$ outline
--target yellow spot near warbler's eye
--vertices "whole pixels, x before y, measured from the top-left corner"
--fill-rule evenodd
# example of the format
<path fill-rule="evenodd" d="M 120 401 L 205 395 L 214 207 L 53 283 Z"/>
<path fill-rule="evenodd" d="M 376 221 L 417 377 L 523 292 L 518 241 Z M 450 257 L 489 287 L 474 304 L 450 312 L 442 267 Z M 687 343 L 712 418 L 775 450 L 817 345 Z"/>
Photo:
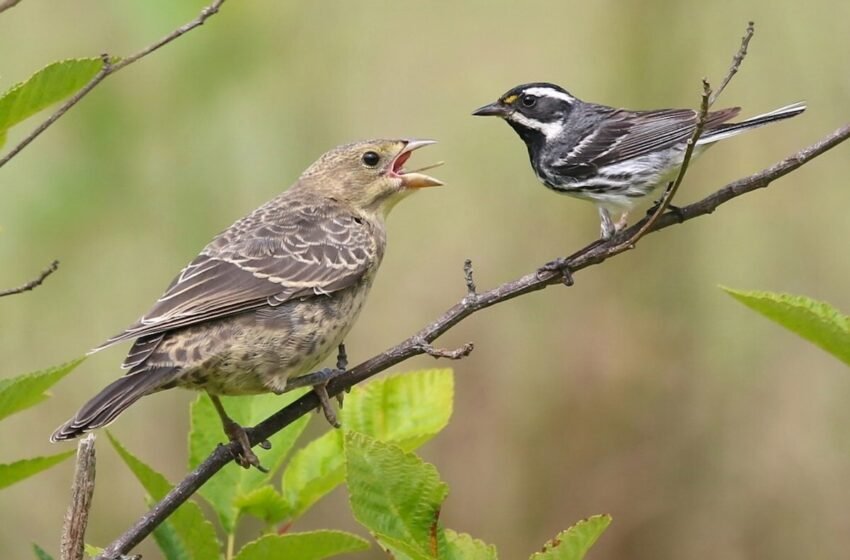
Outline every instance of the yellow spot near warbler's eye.
<path fill-rule="evenodd" d="M 515 102 L 519 96 L 515 94 L 504 98 L 503 101 L 506 104 L 511 104 Z"/>

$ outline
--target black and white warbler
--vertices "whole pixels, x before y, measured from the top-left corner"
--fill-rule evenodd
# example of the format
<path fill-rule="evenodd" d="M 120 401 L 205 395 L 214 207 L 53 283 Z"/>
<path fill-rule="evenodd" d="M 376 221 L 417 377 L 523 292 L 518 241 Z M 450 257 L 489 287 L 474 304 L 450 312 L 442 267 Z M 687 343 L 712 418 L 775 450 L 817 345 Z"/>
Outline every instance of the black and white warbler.
<path fill-rule="evenodd" d="M 644 111 L 631 111 L 582 101 L 559 86 L 549 83 L 531 83 L 514 87 L 497 100 L 474 111 L 473 115 L 502 117 L 514 129 L 526 144 L 533 169 L 540 181 L 555 192 L 593 201 L 600 214 L 602 239 L 608 239 L 625 225 L 628 213 L 638 202 L 675 177 L 682 163 L 688 139 L 693 135 L 699 113 L 688 109 L 668 109 Z M 795 103 L 737 123 L 726 123 L 740 112 L 739 106 L 708 113 L 704 128 L 694 151 L 694 157 L 714 143 L 753 128 L 800 114 L 807 107 L 802 103 Z M 616 225 L 612 220 L 611 211 L 623 212 Z"/>

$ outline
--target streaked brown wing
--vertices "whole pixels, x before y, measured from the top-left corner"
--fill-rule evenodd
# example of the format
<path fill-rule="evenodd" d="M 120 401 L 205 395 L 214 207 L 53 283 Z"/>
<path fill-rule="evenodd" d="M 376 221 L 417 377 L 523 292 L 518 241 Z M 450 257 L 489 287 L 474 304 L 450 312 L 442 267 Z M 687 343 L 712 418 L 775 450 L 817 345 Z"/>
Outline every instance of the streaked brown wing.
<path fill-rule="evenodd" d="M 149 312 L 123 332 L 105 342 L 96 351 L 123 340 L 150 336 L 177 328 L 267 305 L 278 305 L 296 297 L 307 295 L 331 293 L 354 284 L 379 257 L 377 242 L 368 225 L 341 210 L 330 211 L 326 208 L 307 206 L 281 208 L 267 205 L 237 223 L 215 239 L 183 270 Z M 136 361 L 132 352 L 127 361 Z"/>

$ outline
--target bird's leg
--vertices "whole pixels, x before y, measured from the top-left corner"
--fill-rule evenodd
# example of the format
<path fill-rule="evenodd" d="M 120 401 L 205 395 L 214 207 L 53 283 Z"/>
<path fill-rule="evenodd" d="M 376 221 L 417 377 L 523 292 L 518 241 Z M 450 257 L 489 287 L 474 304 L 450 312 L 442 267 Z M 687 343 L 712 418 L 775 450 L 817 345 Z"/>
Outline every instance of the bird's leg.
<path fill-rule="evenodd" d="M 297 377 L 292 379 L 288 379 L 284 392 L 300 387 L 311 386 L 318 397 L 320 401 L 320 407 L 329 423 L 333 426 L 338 428 L 340 425 L 329 399 L 327 391 L 327 385 L 329 381 L 341 373 L 340 370 L 332 368 L 323 368 L 323 369 L 309 374 Z"/>
<path fill-rule="evenodd" d="M 338 345 L 338 350 L 336 368 L 338 372 L 343 373 L 348 369 L 348 359 L 344 342 L 343 342 Z M 344 394 L 350 392 L 350 387 L 343 392 L 338 393 L 336 397 L 340 410 L 343 406 L 344 398 Z"/>
<path fill-rule="evenodd" d="M 269 472 L 260 463 L 258 457 L 253 453 L 248 436 L 244 428 L 228 416 L 218 396 L 208 393 L 211 400 L 215 408 L 221 419 L 224 431 L 230 440 L 238 442 L 242 449 L 240 454 L 235 457 L 236 462 L 242 467 L 247 469 L 252 466 L 263 472 Z"/>
<path fill-rule="evenodd" d="M 605 207 L 598 207 L 598 211 L 601 221 L 601 239 L 606 240 L 611 239 L 617 230 L 615 225 L 611 218 L 609 211 Z"/>
<path fill-rule="evenodd" d="M 629 212 L 623 212 L 614 227 L 617 232 L 621 231 L 627 227 L 628 223 L 628 216 Z"/>
<path fill-rule="evenodd" d="M 340 424 L 331 404 L 327 391 L 327 383 L 335 377 L 344 373 L 348 365 L 346 350 L 343 342 L 338 347 L 336 368 L 325 368 L 316 372 L 301 376 L 292 379 L 288 379 L 284 392 L 300 387 L 312 386 L 320 401 L 320 407 L 329 423 L 333 426 L 339 428 Z M 343 403 L 343 393 L 339 393 L 336 398 L 341 409 Z"/>

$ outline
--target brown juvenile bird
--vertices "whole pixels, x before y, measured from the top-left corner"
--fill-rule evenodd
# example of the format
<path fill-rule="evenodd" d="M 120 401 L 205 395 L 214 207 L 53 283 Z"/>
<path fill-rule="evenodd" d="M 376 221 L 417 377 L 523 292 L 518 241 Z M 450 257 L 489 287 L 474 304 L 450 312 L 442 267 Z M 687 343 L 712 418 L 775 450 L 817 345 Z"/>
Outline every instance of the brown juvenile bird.
<path fill-rule="evenodd" d="M 441 185 L 440 181 L 419 172 L 402 169 L 413 151 L 434 141 L 377 139 L 353 143 L 332 149 L 311 165 L 291 188 L 237 222 L 213 239 L 172 282 L 147 315 L 91 352 L 125 340 L 136 339 L 122 367 L 130 371 L 103 389 L 50 437 L 53 442 L 74 438 L 88 431 L 106 425 L 141 397 L 173 386 L 207 391 L 220 415 L 227 435 L 242 445 L 240 463 L 243 467 L 260 466 L 243 428 L 227 416 L 217 396 L 283 392 L 297 386 L 314 385 L 330 423 L 337 424 L 324 386 L 337 370 L 324 370 L 315 375 L 305 376 L 342 343 L 362 307 L 384 253 L 386 242 L 385 218 L 396 203 L 419 188 Z"/>

